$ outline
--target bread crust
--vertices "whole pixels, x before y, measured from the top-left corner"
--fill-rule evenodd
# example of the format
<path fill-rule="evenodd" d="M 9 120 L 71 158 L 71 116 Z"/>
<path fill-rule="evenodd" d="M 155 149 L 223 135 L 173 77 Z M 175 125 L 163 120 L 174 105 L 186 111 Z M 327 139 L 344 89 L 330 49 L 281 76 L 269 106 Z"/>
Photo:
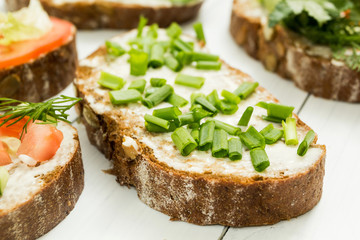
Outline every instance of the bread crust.
<path fill-rule="evenodd" d="M 43 188 L 29 200 L 7 212 L 0 210 L 0 239 L 17 239 L 26 240 L 35 239 L 47 233 L 63 220 L 71 211 L 74 207 L 84 187 L 84 172 L 78 135 L 74 136 L 76 147 L 74 153 L 65 166 L 57 168 L 52 172 L 42 178 L 44 182 Z"/>
<path fill-rule="evenodd" d="M 322 56 L 311 54 L 311 50 L 308 43 L 298 35 L 278 25 L 275 27 L 270 37 L 266 37 L 268 30 L 263 27 L 261 17 L 251 16 L 247 13 L 250 8 L 254 8 L 249 0 L 234 0 L 231 18 L 230 31 L 237 44 L 241 45 L 250 56 L 261 61 L 267 70 L 274 72 L 285 78 L 290 79 L 294 82 L 296 86 L 319 97 L 336 100 L 350 102 L 360 102 L 360 72 L 351 69 L 342 62 L 335 61 L 330 54 L 326 54 Z"/>
<path fill-rule="evenodd" d="M 324 145 L 313 145 L 323 150 L 323 154 L 309 170 L 293 177 L 281 178 L 270 178 L 266 179 L 261 177 L 249 178 L 210 174 L 200 174 L 176 170 L 158 161 L 149 147 L 137 141 L 141 154 L 131 154 L 127 148 L 123 146 L 124 136 L 129 136 L 136 140 L 136 136 L 130 128 L 123 125 L 121 120 L 127 117 L 117 113 L 111 113 L 97 114 L 86 100 L 86 96 L 89 92 L 75 82 L 78 96 L 84 99 L 78 106 L 82 121 L 85 125 L 90 142 L 98 148 L 113 164 L 113 169 L 109 172 L 115 175 L 119 184 L 135 187 L 141 200 L 151 207 L 170 216 L 172 220 L 179 220 L 201 225 L 219 224 L 233 227 L 263 225 L 272 224 L 301 215 L 313 208 L 321 198 L 323 181 L 326 150 Z M 93 74 L 93 68 L 85 66 L 79 66 L 77 74 L 79 79 L 86 79 Z M 228 68 L 240 78 L 249 78 L 246 74 L 223 63 Z M 90 59 L 104 53 L 104 48 L 100 48 L 89 57 Z M 308 130 L 311 129 L 299 120 L 297 125 Z M 267 91 L 260 87 L 259 91 Z"/>
<path fill-rule="evenodd" d="M 37 58 L 32 60 L 27 63 L 12 67 L 0 69 L 0 97 L 7 97 L 30 102 L 38 102 L 43 101 L 57 94 L 67 87 L 74 80 L 77 64 L 77 53 L 76 49 L 75 28 L 73 34 L 67 43 Z"/>
<path fill-rule="evenodd" d="M 158 23 L 160 27 L 165 27 L 174 22 L 182 23 L 190 20 L 196 16 L 202 4 L 202 1 L 195 4 L 182 6 L 160 7 L 154 7 L 131 4 L 116 3 L 116 2 L 97 1 L 90 3 L 80 1 L 72 3 L 67 3 L 59 5 L 54 4 L 51 0 L 40 0 L 44 8 L 50 15 L 70 21 L 79 29 L 97 29 L 101 28 L 122 29 L 129 29 L 137 27 L 140 16 L 142 15 L 149 20 L 148 24 Z M 6 0 L 8 9 L 12 11 L 17 10 L 28 5 L 29 0 Z"/>

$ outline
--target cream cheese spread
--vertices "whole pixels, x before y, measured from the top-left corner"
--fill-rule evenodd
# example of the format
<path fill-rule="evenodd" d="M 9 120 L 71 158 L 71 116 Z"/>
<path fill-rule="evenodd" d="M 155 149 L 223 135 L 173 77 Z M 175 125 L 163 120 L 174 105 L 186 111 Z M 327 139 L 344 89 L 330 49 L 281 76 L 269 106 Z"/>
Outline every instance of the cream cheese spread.
<path fill-rule="evenodd" d="M 164 0 L 52 0 L 53 3 L 59 5 L 69 3 L 75 3 L 79 2 L 88 3 L 94 3 L 99 2 L 97 3 L 105 2 L 109 2 L 133 5 L 137 5 L 155 7 L 168 7 L 180 5 L 192 5 L 200 2 L 203 0 L 193 0 L 186 3 L 176 2 L 178 1 Z"/>

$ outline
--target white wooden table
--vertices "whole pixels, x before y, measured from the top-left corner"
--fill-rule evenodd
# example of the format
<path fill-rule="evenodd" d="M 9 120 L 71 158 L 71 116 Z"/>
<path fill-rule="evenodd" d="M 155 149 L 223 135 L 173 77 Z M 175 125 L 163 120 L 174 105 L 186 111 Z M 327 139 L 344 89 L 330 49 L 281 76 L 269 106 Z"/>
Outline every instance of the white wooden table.
<path fill-rule="evenodd" d="M 208 43 L 208 48 L 214 53 L 218 54 L 231 65 L 248 73 L 257 81 L 275 95 L 282 103 L 295 106 L 297 112 L 302 119 L 319 134 L 319 143 L 325 144 L 327 148 L 326 171 L 323 196 L 319 204 L 310 212 L 297 218 L 270 226 L 239 228 L 229 228 L 221 226 L 198 226 L 182 222 L 171 222 L 169 217 L 148 207 L 138 199 L 135 190 L 120 186 L 115 180 L 115 177 L 101 172 L 111 167 L 109 163 L 99 151 L 89 143 L 83 126 L 75 122 L 73 125 L 78 128 L 79 132 L 85 168 L 85 188 L 75 208 L 66 219 L 50 232 L 40 239 L 46 240 L 75 239 L 154 239 L 158 240 L 189 239 L 223 239 L 227 240 L 234 239 L 252 240 L 259 239 L 293 240 L 298 239 L 360 239 L 358 232 L 360 224 L 360 104 L 349 104 L 320 99 L 312 96 L 296 88 L 292 83 L 266 71 L 261 64 L 247 56 L 245 52 L 234 43 L 229 32 L 229 25 L 232 0 L 206 0 L 197 20 L 203 23 Z M 108 38 L 122 31 L 79 31 L 77 39 L 79 58 L 84 58 L 93 51 Z M 74 95 L 72 85 L 63 92 L 69 95 Z M 192 23 L 184 26 L 186 32 L 192 33 Z M 4 0 L 0 0 L 0 11 L 4 11 Z M 72 111 L 71 120 L 76 119 L 76 114 Z"/>

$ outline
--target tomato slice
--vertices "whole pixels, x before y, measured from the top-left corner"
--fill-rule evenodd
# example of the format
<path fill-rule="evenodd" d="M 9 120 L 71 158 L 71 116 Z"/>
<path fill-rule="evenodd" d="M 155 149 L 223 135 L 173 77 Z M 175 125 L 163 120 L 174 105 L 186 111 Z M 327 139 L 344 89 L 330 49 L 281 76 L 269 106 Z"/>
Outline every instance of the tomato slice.
<path fill-rule="evenodd" d="M 8 148 L 6 144 L 1 141 L 0 142 L 0 166 L 8 165 L 8 164 L 12 163 L 11 157 L 10 156 L 8 152 L 7 151 Z"/>
<path fill-rule="evenodd" d="M 17 155 L 24 154 L 31 157 L 39 162 L 46 161 L 52 158 L 58 150 L 63 139 L 63 135 L 62 132 L 52 125 L 46 124 L 35 124 L 37 123 L 29 125 L 27 133 L 23 136 L 21 144 L 17 152 Z"/>
<path fill-rule="evenodd" d="M 0 45 L 0 69 L 20 65 L 29 62 L 30 60 L 38 58 L 41 55 L 51 51 L 61 46 L 66 43 L 69 39 L 73 32 L 73 25 L 66 21 L 51 17 L 53 25 L 51 30 L 43 36 L 38 39 L 24 41 L 18 42 L 13 43 L 8 46 L 4 46 Z"/>
<path fill-rule="evenodd" d="M 11 120 L 7 122 L 7 123 L 0 127 L 0 137 L 14 137 L 20 139 L 21 133 L 23 128 L 29 117 L 26 116 L 18 122 L 10 126 L 9 125 L 17 120 L 15 119 Z M 3 121 L 0 117 L 0 123 Z"/>

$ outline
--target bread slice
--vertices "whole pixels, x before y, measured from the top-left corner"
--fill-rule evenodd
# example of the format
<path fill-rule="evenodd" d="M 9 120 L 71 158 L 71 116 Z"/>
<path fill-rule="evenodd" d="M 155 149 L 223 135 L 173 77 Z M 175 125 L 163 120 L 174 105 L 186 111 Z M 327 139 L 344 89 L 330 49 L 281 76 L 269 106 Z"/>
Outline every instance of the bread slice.
<path fill-rule="evenodd" d="M 142 15 L 148 19 L 150 24 L 157 23 L 162 27 L 169 26 L 173 21 L 181 23 L 188 21 L 196 16 L 202 4 L 203 0 L 194 0 L 185 4 L 177 3 L 171 3 L 170 0 L 75 0 L 41 0 L 43 7 L 50 15 L 65 19 L 75 24 L 78 29 L 96 29 L 101 28 L 124 29 L 128 29 L 136 27 L 140 16 Z M 6 0 L 8 9 L 11 10 L 16 10 L 28 5 L 29 0 Z"/>
<path fill-rule="evenodd" d="M 3 195 L 0 199 L 0 239 L 34 239 L 43 235 L 52 229 L 66 217 L 74 207 L 84 187 L 84 174 L 79 141 L 76 129 L 64 122 L 59 122 L 58 129 L 62 131 L 64 137 L 60 147 L 53 158 L 43 163 L 36 167 L 29 167 L 23 163 L 15 162 L 5 167 L 9 170 L 10 176 Z"/>
<path fill-rule="evenodd" d="M 77 62 L 76 37 L 75 39 L 76 31 L 74 26 L 73 33 L 66 43 L 59 47 L 32 60 L 27 63 L 11 67 L 0 69 L 0 97 L 5 97 L 32 102 L 38 102 L 43 101 L 57 94 L 68 86 L 72 82 L 75 77 Z"/>
<path fill-rule="evenodd" d="M 290 79 L 294 82 L 296 86 L 319 97 L 349 102 L 360 102 L 360 72 L 350 69 L 344 62 L 333 59 L 330 49 L 326 46 L 314 45 L 303 37 L 278 25 L 273 29 L 267 28 L 267 17 L 257 0 L 234 0 L 233 5 L 230 28 L 231 33 L 235 40 L 239 45 L 243 46 L 249 55 L 259 60 L 264 64 L 265 68 L 276 73 L 285 78 Z"/>
<path fill-rule="evenodd" d="M 131 77 L 126 54 L 109 63 L 105 49 L 104 45 L 87 58 L 81 61 L 75 82 L 78 96 L 83 98 L 79 108 L 90 142 L 98 148 L 114 164 L 111 173 L 117 176 L 117 181 L 122 185 L 134 186 L 143 202 L 153 208 L 170 216 L 172 220 L 179 220 L 201 225 L 218 224 L 234 227 L 271 224 L 301 215 L 313 208 L 320 199 L 322 192 L 326 146 L 313 144 L 304 158 L 296 154 L 297 147 L 286 146 L 283 141 L 265 147 L 272 165 L 262 173 L 255 172 L 250 160 L 249 151 L 244 151 L 242 161 L 233 161 L 213 158 L 209 152 L 195 151 L 187 157 L 181 156 L 171 140 L 170 133 L 159 134 L 147 132 L 144 126 L 144 113 L 151 114 L 153 109 L 148 109 L 139 103 L 115 107 L 110 102 L 107 89 L 100 88 L 97 82 L 101 71 L 106 71 L 122 77 L 128 81 L 126 88 L 133 79 L 145 78 L 148 82 L 151 77 L 165 78 L 168 84 L 173 85 L 176 93 L 188 100 L 194 89 L 174 84 L 174 80 L 177 74 L 165 67 L 158 69 L 149 69 L 144 77 Z M 200 90 L 206 95 L 215 89 L 220 91 L 224 89 L 233 90 L 244 81 L 254 81 L 247 75 L 224 63 L 220 71 L 205 71 L 186 66 L 181 73 L 206 77 L 205 84 Z M 272 95 L 260 86 L 252 96 L 240 103 L 238 112 L 232 116 L 219 114 L 215 117 L 235 126 L 248 105 L 254 106 L 258 101 L 277 101 Z M 267 112 L 256 106 L 249 124 L 260 130 L 268 124 L 260 117 Z M 134 38 L 137 32 L 133 31 L 110 39 L 124 47 L 129 40 Z M 297 118 L 298 137 L 300 142 L 310 128 Z M 159 40 L 167 40 L 165 30 L 159 30 Z M 206 51 L 201 44 L 195 43 L 195 51 Z M 157 108 L 171 106 L 167 103 L 161 103 Z M 183 36 L 184 41 L 193 41 L 191 37 Z M 181 110 L 187 111 L 189 106 Z"/>

